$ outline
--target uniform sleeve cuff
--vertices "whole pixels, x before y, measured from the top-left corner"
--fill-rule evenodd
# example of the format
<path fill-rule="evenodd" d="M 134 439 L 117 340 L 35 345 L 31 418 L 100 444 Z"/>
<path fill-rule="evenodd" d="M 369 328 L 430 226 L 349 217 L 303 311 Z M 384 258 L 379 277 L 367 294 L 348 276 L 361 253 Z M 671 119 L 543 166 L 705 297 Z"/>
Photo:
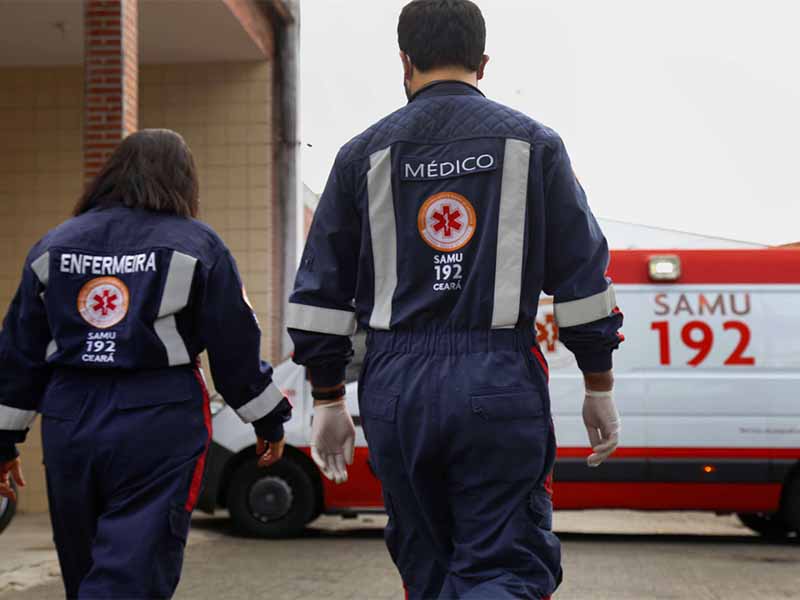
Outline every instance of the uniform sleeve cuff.
<path fill-rule="evenodd" d="M 291 418 L 292 407 L 288 400 L 284 398 L 278 406 L 267 415 L 257 420 L 252 423 L 255 429 L 257 436 L 269 442 L 276 442 L 280 440 L 284 437 L 284 429 L 283 424 Z"/>
<path fill-rule="evenodd" d="M 23 430 L 0 430 L 0 447 L 4 448 L 5 447 L 12 446 L 23 443 L 27 436 L 29 429 L 25 429 Z"/>
<path fill-rule="evenodd" d="M 19 456 L 16 446 L 12 445 L 2 445 L 0 448 L 0 462 L 7 462 L 13 460 Z"/>
<path fill-rule="evenodd" d="M 597 373 L 606 372 L 612 369 L 613 365 L 612 354 L 613 351 L 610 350 L 606 352 L 587 354 L 576 355 L 578 366 L 582 372 L 589 373 Z"/>
<path fill-rule="evenodd" d="M 309 376 L 314 387 L 332 387 L 343 383 L 345 379 L 346 363 L 339 365 L 320 367 L 309 367 Z"/>

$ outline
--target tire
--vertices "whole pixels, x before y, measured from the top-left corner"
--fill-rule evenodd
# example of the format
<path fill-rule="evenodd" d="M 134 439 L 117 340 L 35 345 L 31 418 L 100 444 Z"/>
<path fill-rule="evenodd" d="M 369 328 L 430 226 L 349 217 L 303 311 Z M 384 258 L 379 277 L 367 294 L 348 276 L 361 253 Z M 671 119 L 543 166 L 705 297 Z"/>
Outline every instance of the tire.
<path fill-rule="evenodd" d="M 789 530 L 800 534 L 800 469 L 796 468 L 785 485 L 781 506 L 781 515 L 782 519 L 786 524 Z"/>
<path fill-rule="evenodd" d="M 2 533 L 14 517 L 16 510 L 16 503 L 3 497 L 0 497 L 0 533 Z M 13 481 L 11 483 L 12 487 L 16 490 L 16 486 Z"/>
<path fill-rule="evenodd" d="M 316 502 L 315 490 L 311 479 L 303 467 L 290 457 L 285 455 L 283 459 L 267 469 L 259 468 L 255 458 L 249 459 L 237 468 L 232 477 L 227 498 L 227 504 L 236 532 L 249 537 L 280 538 L 300 535 L 313 516 Z"/>
<path fill-rule="evenodd" d="M 771 539 L 781 539 L 787 537 L 790 532 L 789 526 L 785 523 L 780 514 L 776 513 L 738 513 L 737 515 L 740 521 L 747 527 L 766 538 Z"/>

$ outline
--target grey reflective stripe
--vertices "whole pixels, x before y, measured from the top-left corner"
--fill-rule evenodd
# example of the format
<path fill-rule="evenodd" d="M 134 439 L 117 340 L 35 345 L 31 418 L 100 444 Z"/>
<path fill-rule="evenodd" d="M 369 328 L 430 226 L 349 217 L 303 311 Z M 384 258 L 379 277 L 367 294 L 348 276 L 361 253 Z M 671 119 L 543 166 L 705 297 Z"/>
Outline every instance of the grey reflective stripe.
<path fill-rule="evenodd" d="M 334 335 L 351 336 L 356 332 L 356 321 L 354 312 L 349 311 L 325 308 L 295 303 L 289 303 L 287 313 L 287 327 L 300 330 Z"/>
<path fill-rule="evenodd" d="M 185 344 L 178 331 L 175 316 L 169 315 L 154 322 L 154 330 L 164 346 L 167 353 L 169 367 L 170 366 L 182 365 L 191 363 Z"/>
<path fill-rule="evenodd" d="M 369 323 L 372 329 L 386 330 L 390 328 L 392 312 L 392 301 L 397 285 L 397 237 L 391 174 L 391 147 L 373 153 L 370 157 L 370 170 L 367 176 L 369 215 L 374 273 L 374 304 Z"/>
<path fill-rule="evenodd" d="M 522 275 L 527 202 L 527 192 L 530 157 L 530 144 L 516 139 L 508 139 L 505 144 L 505 148 L 500 196 L 497 241 L 492 328 L 503 328 L 514 327 L 518 321 L 522 287 Z"/>
<path fill-rule="evenodd" d="M 188 255 L 174 251 L 170 262 L 158 316 L 161 317 L 177 313 L 187 305 L 197 259 Z"/>
<path fill-rule="evenodd" d="M 184 342 L 177 329 L 175 314 L 184 309 L 188 302 L 197 259 L 177 251 L 173 251 L 158 313 L 158 319 L 154 324 L 155 331 L 166 349 L 169 366 L 181 365 L 190 363 L 190 358 Z"/>
<path fill-rule="evenodd" d="M 239 408 L 234 410 L 244 422 L 249 423 L 257 420 L 265 416 L 275 409 L 282 400 L 283 395 L 279 388 L 272 383 L 258 396 Z"/>
<path fill-rule="evenodd" d="M 605 291 L 585 298 L 572 301 L 554 304 L 554 313 L 556 322 L 559 327 L 570 327 L 590 323 L 607 317 L 612 313 L 616 306 L 615 290 L 610 284 Z"/>
<path fill-rule="evenodd" d="M 31 263 L 31 268 L 44 287 L 48 286 L 49 279 L 49 266 L 50 262 L 49 251 L 43 254 Z"/>
<path fill-rule="evenodd" d="M 17 431 L 27 429 L 32 423 L 36 415 L 36 411 L 18 409 L 0 404 L 0 430 L 13 430 Z"/>
<path fill-rule="evenodd" d="M 43 286 L 46 288 L 49 282 L 49 266 L 50 262 L 49 251 L 43 254 L 31 263 L 31 268 Z M 45 356 L 45 360 L 49 359 L 52 356 L 58 351 L 58 348 L 55 339 L 51 340 L 46 349 Z M 42 292 L 38 295 L 43 303 L 45 300 L 45 293 Z"/>

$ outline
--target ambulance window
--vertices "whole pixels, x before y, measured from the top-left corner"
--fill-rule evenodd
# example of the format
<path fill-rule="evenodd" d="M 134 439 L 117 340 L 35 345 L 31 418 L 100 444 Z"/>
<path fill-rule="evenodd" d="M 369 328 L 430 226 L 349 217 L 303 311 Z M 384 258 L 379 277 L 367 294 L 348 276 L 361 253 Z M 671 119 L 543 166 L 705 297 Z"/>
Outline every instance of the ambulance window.
<path fill-rule="evenodd" d="M 363 363 L 366 350 L 366 332 L 360 331 L 352 338 L 354 355 L 346 370 L 346 382 L 349 383 L 357 381 Z"/>

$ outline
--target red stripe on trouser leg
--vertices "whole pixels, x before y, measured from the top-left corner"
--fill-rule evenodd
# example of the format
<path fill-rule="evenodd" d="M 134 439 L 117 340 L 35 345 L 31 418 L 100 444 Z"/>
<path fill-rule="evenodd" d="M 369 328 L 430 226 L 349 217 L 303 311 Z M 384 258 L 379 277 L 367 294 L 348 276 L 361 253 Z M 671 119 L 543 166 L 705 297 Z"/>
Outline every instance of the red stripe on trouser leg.
<path fill-rule="evenodd" d="M 552 499 L 554 493 L 553 486 L 553 471 L 551 471 L 546 477 L 543 485 L 545 490 Z M 554 424 L 551 418 L 550 425 L 550 430 L 552 435 L 555 435 L 554 428 Z"/>
<path fill-rule="evenodd" d="M 549 367 L 547 363 L 538 346 L 534 346 L 530 349 L 539 362 L 546 376 L 548 383 L 549 381 Z"/>
<path fill-rule="evenodd" d="M 203 405 L 204 423 L 208 434 L 204 449 L 196 463 L 192 478 L 188 497 L 184 508 L 189 512 L 193 511 L 197 503 L 202 485 L 206 459 L 210 442 L 212 435 L 212 426 L 210 408 L 210 401 L 208 391 L 202 374 L 198 367 L 195 370 L 195 376 L 201 388 L 203 397 Z"/>

